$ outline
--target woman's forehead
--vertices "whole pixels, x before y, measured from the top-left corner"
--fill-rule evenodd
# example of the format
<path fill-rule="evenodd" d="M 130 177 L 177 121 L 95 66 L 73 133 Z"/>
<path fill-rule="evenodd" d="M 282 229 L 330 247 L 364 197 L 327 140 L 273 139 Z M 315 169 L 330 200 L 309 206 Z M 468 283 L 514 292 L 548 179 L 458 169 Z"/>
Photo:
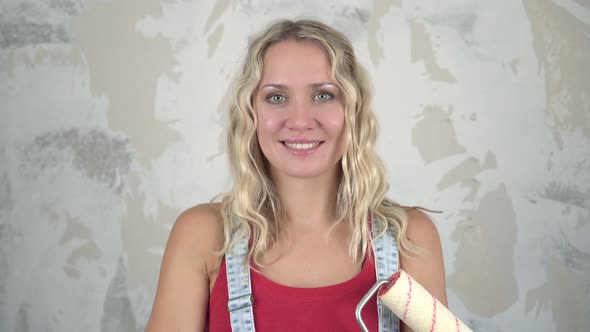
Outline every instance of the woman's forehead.
<path fill-rule="evenodd" d="M 295 82 L 299 81 L 308 83 L 312 81 L 315 83 L 332 81 L 331 64 L 329 57 L 322 47 L 311 41 L 299 40 L 293 40 L 289 39 L 275 44 L 268 48 L 263 57 L 263 70 L 261 83 L 271 81 L 275 84 L 284 84 L 288 82 L 280 82 L 286 80 Z"/>

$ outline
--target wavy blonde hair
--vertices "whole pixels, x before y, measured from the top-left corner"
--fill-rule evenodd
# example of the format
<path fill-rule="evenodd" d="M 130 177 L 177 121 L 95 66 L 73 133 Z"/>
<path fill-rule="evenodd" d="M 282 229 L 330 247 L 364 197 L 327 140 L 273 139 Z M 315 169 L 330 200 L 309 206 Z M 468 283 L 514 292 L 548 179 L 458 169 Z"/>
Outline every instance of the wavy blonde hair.
<path fill-rule="evenodd" d="M 346 220 L 352 225 L 352 235 L 349 250 L 352 257 L 356 260 L 360 257 L 365 257 L 371 241 L 368 219 L 385 224 L 380 235 L 390 228 L 395 232 L 400 252 L 404 254 L 416 252 L 416 247 L 411 244 L 406 235 L 408 217 L 405 208 L 386 197 L 387 184 L 385 167 L 375 151 L 377 132 L 376 120 L 371 108 L 372 97 L 371 90 L 364 68 L 358 63 L 350 42 L 343 34 L 324 24 L 313 20 L 302 19 L 298 20 L 282 20 L 274 22 L 250 43 L 242 70 L 235 82 L 233 97 L 229 111 L 229 125 L 227 138 L 229 161 L 234 181 L 233 188 L 222 196 L 222 211 L 225 241 L 220 254 L 225 254 L 242 235 L 251 240 L 247 258 L 260 265 L 259 259 L 275 242 L 280 232 L 278 220 L 285 216 L 275 187 L 270 177 L 268 163 L 262 152 L 257 139 L 257 119 L 253 104 L 253 97 L 258 87 L 263 71 L 263 57 L 266 50 L 274 44 L 289 39 L 311 41 L 322 47 L 329 56 L 332 74 L 345 97 L 345 152 L 341 159 L 341 167 L 336 201 L 338 222 Z"/>

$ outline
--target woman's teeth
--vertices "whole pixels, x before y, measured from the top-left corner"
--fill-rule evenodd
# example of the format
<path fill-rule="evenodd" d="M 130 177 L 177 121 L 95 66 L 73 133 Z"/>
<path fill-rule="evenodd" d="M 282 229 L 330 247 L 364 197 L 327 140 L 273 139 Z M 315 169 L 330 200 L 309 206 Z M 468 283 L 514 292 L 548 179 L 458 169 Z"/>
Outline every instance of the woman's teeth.
<path fill-rule="evenodd" d="M 310 149 L 320 144 L 320 142 L 308 143 L 292 143 L 284 142 L 284 144 L 290 148 L 295 149 L 301 150 L 306 149 Z"/>

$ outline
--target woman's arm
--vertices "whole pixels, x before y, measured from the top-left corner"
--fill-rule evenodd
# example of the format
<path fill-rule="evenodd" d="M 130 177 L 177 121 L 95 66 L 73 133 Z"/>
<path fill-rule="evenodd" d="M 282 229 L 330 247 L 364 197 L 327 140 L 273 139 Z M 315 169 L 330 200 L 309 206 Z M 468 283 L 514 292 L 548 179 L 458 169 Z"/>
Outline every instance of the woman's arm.
<path fill-rule="evenodd" d="M 444 265 L 441 244 L 437 229 L 428 216 L 419 210 L 412 209 L 408 211 L 408 221 L 407 236 L 412 243 L 426 251 L 425 255 L 419 255 L 415 257 L 408 257 L 403 255 L 399 258 L 401 267 L 428 291 L 433 295 L 443 304 L 447 306 L 447 300 Z M 407 332 L 412 331 L 403 323 L 400 331 Z"/>
<path fill-rule="evenodd" d="M 212 251 L 219 250 L 223 242 L 223 228 L 217 208 L 212 203 L 195 207 L 184 212 L 176 221 L 171 231 L 165 251 L 161 268 L 159 282 L 152 313 L 145 332 L 184 331 L 204 331 L 206 320 L 209 295 L 209 271 L 219 258 L 213 255 Z"/>

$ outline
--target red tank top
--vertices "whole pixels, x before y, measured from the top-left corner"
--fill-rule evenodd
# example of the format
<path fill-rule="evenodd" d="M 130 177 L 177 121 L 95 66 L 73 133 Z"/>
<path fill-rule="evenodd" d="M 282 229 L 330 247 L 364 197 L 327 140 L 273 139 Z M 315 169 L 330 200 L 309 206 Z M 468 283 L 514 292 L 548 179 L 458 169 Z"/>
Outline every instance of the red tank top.
<path fill-rule="evenodd" d="M 272 331 L 361 331 L 355 317 L 356 306 L 376 281 L 374 260 L 367 255 L 361 270 L 354 278 L 339 284 L 324 287 L 310 288 L 289 287 L 275 283 L 258 272 L 251 270 L 252 291 L 254 298 L 254 320 L 256 330 L 261 332 Z M 231 332 L 229 313 L 227 307 L 228 296 L 226 266 L 224 259 L 209 298 L 208 319 L 208 329 L 212 332 Z M 364 321 L 370 331 L 378 331 L 378 317 L 376 300 L 374 296 L 363 309 L 362 316 Z"/>

